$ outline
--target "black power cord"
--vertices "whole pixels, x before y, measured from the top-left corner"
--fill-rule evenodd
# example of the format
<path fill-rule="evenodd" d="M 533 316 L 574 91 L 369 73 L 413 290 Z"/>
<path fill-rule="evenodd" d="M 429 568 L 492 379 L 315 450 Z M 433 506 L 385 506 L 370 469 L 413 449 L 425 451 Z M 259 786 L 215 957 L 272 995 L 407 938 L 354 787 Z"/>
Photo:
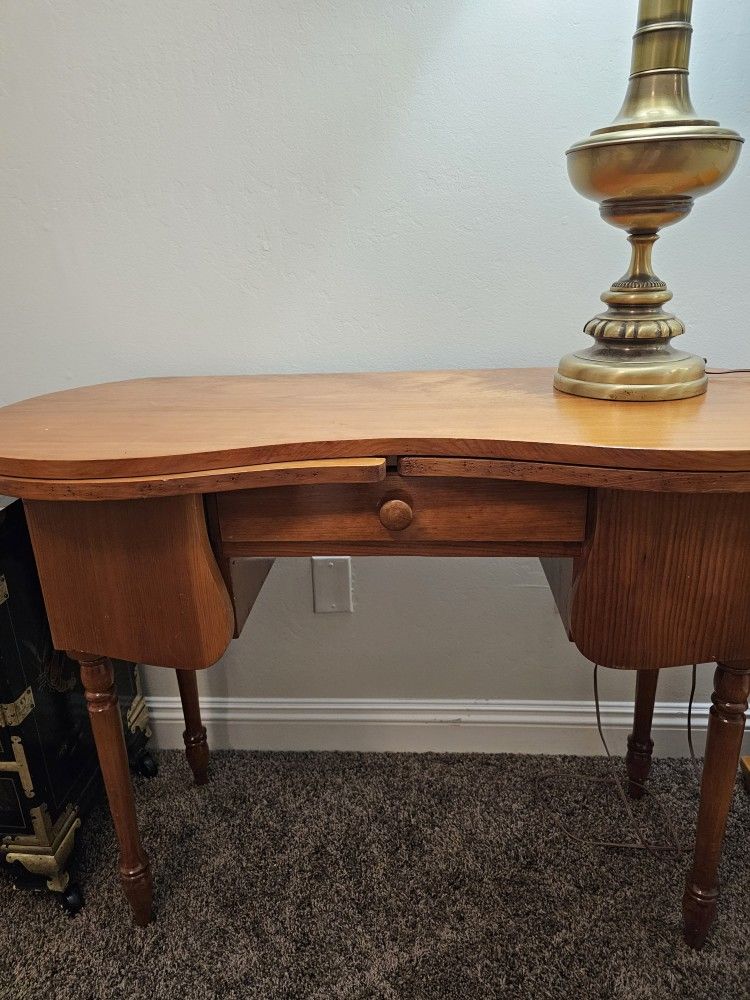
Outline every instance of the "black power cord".
<path fill-rule="evenodd" d="M 592 777 L 583 779 L 585 785 L 604 785 L 609 787 L 623 806 L 627 817 L 627 825 L 630 835 L 629 839 L 620 841 L 582 837 L 569 827 L 558 810 L 552 807 L 554 822 L 569 839 L 583 846 L 594 848 L 646 850 L 656 853 L 664 853 L 678 856 L 688 850 L 690 845 L 681 841 L 673 825 L 669 811 L 662 803 L 659 796 L 642 783 L 634 782 L 655 805 L 661 817 L 665 835 L 662 840 L 655 840 L 645 833 L 625 788 L 618 762 L 613 758 L 603 731 L 598 682 L 598 663 L 593 669 L 593 688 L 598 734 L 607 758 L 607 774 L 602 777 Z M 696 685 L 697 665 L 693 664 L 687 723 L 687 739 L 696 787 L 700 788 L 700 769 L 694 750 L 692 731 L 692 718 Z M 558 776 L 554 771 L 542 775 L 542 779 L 554 779 Z"/>

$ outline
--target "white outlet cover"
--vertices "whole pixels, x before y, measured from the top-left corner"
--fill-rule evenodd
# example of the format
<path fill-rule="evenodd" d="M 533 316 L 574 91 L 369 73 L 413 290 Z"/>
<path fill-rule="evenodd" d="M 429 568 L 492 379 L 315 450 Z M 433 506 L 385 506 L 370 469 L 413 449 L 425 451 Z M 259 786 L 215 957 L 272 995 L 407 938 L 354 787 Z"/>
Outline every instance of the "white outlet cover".
<path fill-rule="evenodd" d="M 316 613 L 351 613 L 353 609 L 351 568 L 351 558 L 347 556 L 332 556 L 330 557 L 312 557 L 313 606 Z"/>

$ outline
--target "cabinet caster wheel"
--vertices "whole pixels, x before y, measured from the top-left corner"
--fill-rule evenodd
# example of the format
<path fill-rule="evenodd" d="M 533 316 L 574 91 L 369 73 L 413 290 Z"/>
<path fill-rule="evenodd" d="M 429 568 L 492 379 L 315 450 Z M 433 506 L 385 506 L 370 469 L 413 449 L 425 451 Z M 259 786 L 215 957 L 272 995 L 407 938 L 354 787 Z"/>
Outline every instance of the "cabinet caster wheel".
<path fill-rule="evenodd" d="M 75 883 L 70 883 L 60 895 L 60 902 L 63 909 L 66 914 L 71 917 L 75 916 L 81 909 L 84 904 L 83 896 L 80 887 Z"/>
<path fill-rule="evenodd" d="M 149 779 L 157 776 L 158 772 L 158 765 L 154 757 L 147 751 L 140 755 L 137 760 L 135 766 L 135 770 L 142 776 Z"/>

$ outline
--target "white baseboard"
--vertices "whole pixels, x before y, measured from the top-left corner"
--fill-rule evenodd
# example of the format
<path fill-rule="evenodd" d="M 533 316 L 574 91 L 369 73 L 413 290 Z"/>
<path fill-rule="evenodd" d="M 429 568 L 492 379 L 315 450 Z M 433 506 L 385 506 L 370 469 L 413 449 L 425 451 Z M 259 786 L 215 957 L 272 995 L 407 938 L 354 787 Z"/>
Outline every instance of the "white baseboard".
<path fill-rule="evenodd" d="M 202 715 L 213 748 L 297 750 L 505 752 L 592 754 L 603 752 L 597 731 L 594 702 L 531 700 L 290 699 L 201 698 Z M 687 756 L 687 703 L 661 702 L 655 705 L 653 732 L 656 755 Z M 183 718 L 179 697 L 147 697 L 152 727 L 158 745 L 164 748 L 182 747 Z M 632 724 L 632 702 L 602 702 L 602 722 L 612 754 L 624 754 L 626 737 Z M 695 751 L 702 754 L 709 707 L 708 703 L 694 705 L 693 724 Z"/>

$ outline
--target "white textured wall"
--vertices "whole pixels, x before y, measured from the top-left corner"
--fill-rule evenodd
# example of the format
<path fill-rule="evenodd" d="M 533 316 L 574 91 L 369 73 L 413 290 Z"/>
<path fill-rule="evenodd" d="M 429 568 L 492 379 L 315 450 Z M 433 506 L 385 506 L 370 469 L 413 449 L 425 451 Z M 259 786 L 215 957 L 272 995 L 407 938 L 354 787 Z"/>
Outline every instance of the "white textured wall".
<path fill-rule="evenodd" d="M 577 330 L 598 307 L 598 295 L 626 266 L 625 241 L 567 184 L 565 146 L 614 117 L 624 92 L 636 4 L 614 0 L 568 3 L 498 0 L 275 0 L 48 1 L 7 0 L 0 9 L 2 126 L 2 359 L 0 401 L 101 380 L 158 374 L 551 364 L 582 339 Z M 537 565 L 528 561 L 370 560 L 355 560 L 355 615 L 313 616 L 307 561 L 277 563 L 245 636 L 206 680 L 214 695 L 404 698 L 589 698 L 590 672 L 565 639 Z M 664 234 L 656 263 L 675 291 L 676 307 L 690 327 L 685 345 L 726 366 L 750 366 L 747 326 L 736 318 L 747 311 L 750 172 L 746 157 L 724 188 L 697 205 L 692 218 Z M 750 12 L 744 1 L 699 2 L 694 14 L 693 97 L 698 110 L 750 135 L 748 84 Z M 625 697 L 633 677 L 607 676 L 602 683 L 607 698 Z M 661 698 L 683 699 L 688 681 L 682 670 L 665 682 Z M 173 693 L 171 676 L 152 677 L 152 691 Z"/>

